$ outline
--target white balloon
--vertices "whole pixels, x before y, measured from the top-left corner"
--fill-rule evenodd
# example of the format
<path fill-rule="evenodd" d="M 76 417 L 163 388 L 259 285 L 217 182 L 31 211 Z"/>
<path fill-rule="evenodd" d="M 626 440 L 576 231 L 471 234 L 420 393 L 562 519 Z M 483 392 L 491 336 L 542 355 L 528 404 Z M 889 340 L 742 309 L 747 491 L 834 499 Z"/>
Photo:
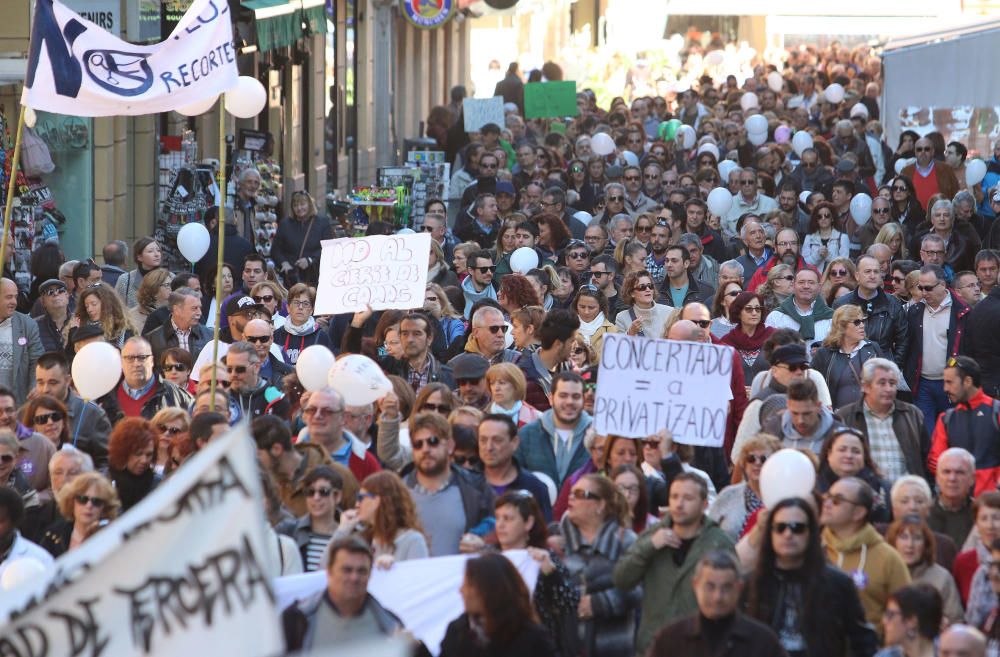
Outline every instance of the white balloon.
<path fill-rule="evenodd" d="M 262 112 L 267 102 L 267 91 L 258 79 L 248 76 L 240 76 L 236 84 L 225 92 L 225 108 L 232 115 L 239 118 L 253 118 Z"/>
<path fill-rule="evenodd" d="M 833 104 L 838 104 L 843 101 L 845 94 L 844 87 L 838 83 L 831 83 L 824 91 L 824 98 L 829 102 Z"/>
<path fill-rule="evenodd" d="M 747 118 L 744 125 L 745 128 L 748 133 L 755 133 L 766 132 L 768 129 L 768 121 L 762 114 L 754 114 Z"/>
<path fill-rule="evenodd" d="M 858 193 L 852 199 L 850 205 L 850 213 L 856 224 L 861 226 L 867 223 L 871 217 L 872 209 L 872 201 L 871 197 L 863 193 Z"/>
<path fill-rule="evenodd" d="M 25 107 L 24 116 L 24 125 L 30 128 L 34 128 L 37 122 L 37 115 L 35 111 L 30 107 Z"/>
<path fill-rule="evenodd" d="M 697 150 L 697 154 L 699 155 L 705 152 L 712 153 L 717 161 L 720 156 L 720 152 L 718 147 L 715 143 L 707 142 L 701 145 Z"/>
<path fill-rule="evenodd" d="M 513 252 L 510 257 L 510 267 L 513 272 L 521 274 L 525 274 L 532 269 L 537 267 L 539 263 L 538 253 L 533 248 L 527 247 L 520 247 Z"/>
<path fill-rule="evenodd" d="M 816 471 L 808 457 L 796 449 L 782 449 L 767 458 L 761 470 L 760 481 L 761 498 L 767 509 L 772 509 L 778 503 L 785 499 L 794 498 L 810 499 L 816 480 Z"/>
<path fill-rule="evenodd" d="M 726 187 L 717 187 L 710 192 L 707 199 L 707 204 L 711 213 L 717 216 L 723 216 L 728 212 L 732 205 L 733 201 L 733 196 Z"/>
<path fill-rule="evenodd" d="M 47 569 L 43 563 L 34 557 L 21 557 L 8 562 L 5 566 L 2 577 L 0 577 L 0 590 L 7 591 L 11 591 L 23 584 L 37 580 L 40 576 L 44 575 Z"/>
<path fill-rule="evenodd" d="M 176 238 L 177 246 L 184 258 L 193 263 L 198 261 L 208 252 L 210 241 L 210 234 L 206 227 L 201 222 L 191 222 L 183 226 L 178 233 Z"/>
<path fill-rule="evenodd" d="M 802 130 L 795 133 L 792 138 L 792 146 L 794 151 L 801 157 L 803 151 L 813 147 L 813 138 L 809 132 Z"/>
<path fill-rule="evenodd" d="M 977 185 L 983 180 L 987 172 L 987 165 L 982 159 L 974 159 L 969 161 L 966 166 L 965 176 L 967 185 L 970 187 Z"/>
<path fill-rule="evenodd" d="M 627 150 L 622 153 L 622 158 L 624 159 L 627 166 L 635 167 L 639 166 L 639 160 L 637 155 L 631 151 Z"/>
<path fill-rule="evenodd" d="M 752 92 L 746 92 L 741 96 L 740 103 L 741 108 L 746 111 L 759 107 L 759 100 L 756 94 Z"/>
<path fill-rule="evenodd" d="M 122 373 L 120 351 L 107 342 L 99 341 L 85 345 L 75 356 L 72 362 L 72 379 L 80 396 L 86 400 L 94 400 L 108 393 L 119 383 Z"/>
<path fill-rule="evenodd" d="M 773 71 L 767 75 L 767 83 L 769 88 L 776 93 L 779 93 L 783 89 L 784 81 L 780 73 Z"/>
<path fill-rule="evenodd" d="M 209 99 L 193 103 L 176 108 L 175 111 L 186 116 L 197 116 L 206 112 L 214 106 L 219 96 L 216 95 Z"/>
<path fill-rule="evenodd" d="M 763 144 L 767 141 L 768 135 L 766 130 L 762 132 L 748 132 L 747 137 L 751 144 L 755 146 L 759 146 Z"/>
<path fill-rule="evenodd" d="M 713 50 L 705 55 L 704 60 L 704 64 L 711 66 L 718 66 L 724 62 L 724 55 L 723 51 L 719 50 Z"/>
<path fill-rule="evenodd" d="M 678 129 L 677 133 L 679 136 L 677 139 L 681 144 L 684 149 L 689 149 L 694 146 L 696 139 L 696 134 L 692 126 L 684 125 Z"/>
<path fill-rule="evenodd" d="M 381 369 L 371 358 L 358 354 L 351 354 L 336 361 L 330 369 L 328 375 L 328 384 L 343 397 L 345 404 L 355 406 L 370 404 L 383 397 L 392 390 L 392 385 Z"/>
<path fill-rule="evenodd" d="M 729 177 L 732 171 L 739 166 L 737 162 L 728 159 L 720 161 L 717 167 L 724 186 L 727 185 L 729 181 Z"/>
<path fill-rule="evenodd" d="M 899 175 L 901 174 L 903 169 L 908 165 L 908 160 L 905 158 L 901 158 L 896 160 L 894 164 L 894 169 L 896 174 Z"/>
<path fill-rule="evenodd" d="M 799 196 L 799 202 L 803 205 L 807 203 L 809 197 L 813 192 L 806 190 L 801 192 Z"/>
<path fill-rule="evenodd" d="M 295 365 L 295 371 L 303 387 L 308 391 L 316 391 L 327 386 L 329 372 L 336 360 L 334 355 L 326 346 L 314 344 L 301 351 Z"/>
<path fill-rule="evenodd" d="M 607 133 L 596 133 L 591 139 L 591 146 L 592 152 L 598 155 L 605 156 L 614 152 L 616 148 L 614 141 Z"/>

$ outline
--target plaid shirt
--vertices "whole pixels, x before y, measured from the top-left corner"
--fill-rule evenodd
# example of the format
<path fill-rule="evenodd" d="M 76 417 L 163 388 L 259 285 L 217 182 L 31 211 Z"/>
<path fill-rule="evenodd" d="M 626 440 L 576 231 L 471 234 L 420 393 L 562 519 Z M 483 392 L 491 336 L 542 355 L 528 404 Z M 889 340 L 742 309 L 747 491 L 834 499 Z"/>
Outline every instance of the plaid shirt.
<path fill-rule="evenodd" d="M 652 254 L 651 254 L 646 257 L 645 264 L 646 269 L 652 276 L 657 285 L 661 284 L 665 276 L 665 271 L 664 267 L 665 261 L 665 256 L 663 263 L 657 264 Z"/>
<path fill-rule="evenodd" d="M 891 413 L 883 419 L 872 413 L 867 404 L 864 404 L 864 416 L 866 421 L 872 461 L 877 465 L 883 476 L 890 484 L 908 473 L 904 456 L 893 428 L 893 417 Z"/>
<path fill-rule="evenodd" d="M 190 352 L 189 346 L 190 329 L 181 331 L 171 319 L 171 323 L 178 339 L 178 344 L 180 348 Z"/>
<path fill-rule="evenodd" d="M 408 368 L 408 373 L 407 380 L 414 392 L 419 393 L 420 389 L 428 384 L 431 371 L 431 356 L 428 354 L 422 371 L 417 371 L 412 368 Z"/>

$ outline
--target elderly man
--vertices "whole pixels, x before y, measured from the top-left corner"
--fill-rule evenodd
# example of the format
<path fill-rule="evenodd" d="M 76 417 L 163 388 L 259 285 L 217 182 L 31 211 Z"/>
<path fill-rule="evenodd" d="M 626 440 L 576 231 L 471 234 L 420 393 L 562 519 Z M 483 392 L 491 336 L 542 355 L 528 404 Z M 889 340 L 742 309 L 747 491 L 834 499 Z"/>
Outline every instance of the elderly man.
<path fill-rule="evenodd" d="M 924 476 L 926 456 L 931 446 L 923 415 L 917 407 L 896 398 L 902 375 L 897 365 L 888 359 L 872 358 L 864 363 L 861 373 L 862 388 L 864 396 L 861 401 L 846 405 L 836 411 L 837 418 L 846 426 L 859 430 L 867 438 L 873 461 L 878 464 L 882 476 L 890 483 L 908 474 Z"/>
<path fill-rule="evenodd" d="M 812 192 L 825 187 L 832 183 L 834 178 L 833 173 L 819 161 L 818 153 L 814 148 L 808 148 L 802 152 L 799 165 L 795 168 L 789 176 L 802 190 Z"/>
<path fill-rule="evenodd" d="M 625 200 L 626 191 L 623 184 L 615 182 L 605 184 L 604 190 L 605 208 L 603 212 L 595 217 L 591 224 L 595 223 L 607 226 L 611 218 L 619 214 L 626 213 Z"/>
<path fill-rule="evenodd" d="M 923 247 L 922 240 L 928 236 L 934 235 L 939 237 L 945 246 L 943 260 L 953 271 L 970 270 L 974 267 L 975 255 L 982 247 L 981 239 L 976 231 L 968 221 L 956 222 L 955 208 L 952 202 L 944 198 L 933 203 L 927 211 L 929 228 L 925 233 L 918 232 L 911 244 L 911 251 Z M 934 264 L 939 264 L 935 259 Z"/>
<path fill-rule="evenodd" d="M 866 255 L 860 257 L 857 262 L 857 270 L 855 275 L 858 286 L 854 291 L 835 300 L 834 309 L 848 304 L 858 306 L 865 317 L 865 334 L 867 339 L 878 344 L 883 354 L 890 356 L 898 364 L 902 363 L 907 344 L 908 330 L 905 311 L 899 300 L 886 294 L 882 288 L 883 278 L 879 262 L 872 256 Z"/>
<path fill-rule="evenodd" d="M 40 301 L 44 312 L 33 316 L 38 325 L 40 337 L 44 351 L 62 351 L 65 346 L 64 330 L 72 314 L 68 310 L 70 297 L 65 283 L 58 279 L 48 279 L 39 286 Z"/>
<path fill-rule="evenodd" d="M 639 166 L 626 166 L 623 171 L 623 179 L 626 192 L 625 205 L 626 211 L 630 216 L 634 220 L 639 214 L 651 212 L 656 204 L 655 200 L 647 196 L 642 190 L 643 185 L 642 172 Z"/>
<path fill-rule="evenodd" d="M 492 364 L 503 362 L 516 362 L 520 360 L 521 354 L 515 350 L 505 348 L 505 336 L 506 326 L 502 312 L 493 306 L 483 306 L 477 310 L 473 316 L 470 331 L 470 338 L 474 340 L 479 353 Z"/>
<path fill-rule="evenodd" d="M 745 271 L 743 266 L 738 260 L 729 260 L 719 264 L 718 283 L 721 288 L 732 282 L 737 283 L 741 285 L 745 285 Z"/>
<path fill-rule="evenodd" d="M 829 144 L 837 156 L 842 160 L 846 154 L 853 154 L 858 167 L 860 176 L 864 178 L 874 177 L 877 169 L 862 130 L 862 135 L 860 139 L 850 119 L 841 119 L 835 125 L 834 131 L 835 135 Z"/>
<path fill-rule="evenodd" d="M 704 246 L 698 236 L 692 233 L 683 233 L 677 242 L 688 251 L 690 258 L 687 268 L 690 276 L 702 284 L 714 290 L 717 284 L 719 273 L 719 264 L 715 259 L 704 253 Z"/>
<path fill-rule="evenodd" d="M 774 328 L 790 328 L 797 331 L 808 345 L 823 342 L 830 330 L 832 323 L 833 310 L 828 307 L 820 295 L 819 274 L 813 269 L 803 269 L 796 272 L 793 287 L 793 294 L 770 313 L 765 321 L 765 325 Z"/>
<path fill-rule="evenodd" d="M 735 260 L 742 265 L 744 274 L 741 284 L 747 285 L 761 267 L 765 266 L 775 253 L 766 243 L 766 234 L 762 225 L 757 220 L 747 220 L 740 230 L 740 237 L 746 247 L 746 252 Z"/>
<path fill-rule="evenodd" d="M 345 427 L 345 404 L 341 395 L 331 388 L 325 388 L 311 394 L 301 411 L 306 424 L 308 440 L 324 447 L 335 462 L 350 469 L 355 478 L 360 482 L 370 474 L 380 471 L 381 467 L 374 455 L 368 452 L 364 443 Z"/>
<path fill-rule="evenodd" d="M 3 277 L 0 281 L 0 386 L 5 386 L 12 390 L 19 405 L 26 401 L 28 393 L 35 384 L 35 365 L 43 350 L 38 324 L 31 317 L 17 311 L 18 295 L 18 288 L 15 282 Z"/>
<path fill-rule="evenodd" d="M 939 644 L 939 657 L 986 657 L 987 651 L 987 638 L 977 629 L 969 625 L 961 624 L 953 624 L 941 633 Z"/>
<path fill-rule="evenodd" d="M 261 176 L 254 167 L 248 167 L 243 169 L 238 178 L 237 185 L 237 192 L 234 209 L 241 219 L 237 224 L 238 234 L 255 245 L 255 221 L 257 202 L 257 193 L 261 185 Z"/>
<path fill-rule="evenodd" d="M 948 535 L 957 546 L 963 546 L 975 522 L 972 496 L 975 480 L 976 464 L 975 457 L 961 446 L 947 449 L 938 456 L 935 477 L 937 485 L 938 496 L 928 515 L 928 525 L 935 531 Z"/>
<path fill-rule="evenodd" d="M 274 329 L 271 323 L 263 319 L 255 319 L 248 322 L 244 330 L 244 340 L 253 345 L 261 364 L 259 375 L 278 390 L 283 390 L 283 378 L 293 372 L 293 368 L 287 365 L 271 351 Z"/>
<path fill-rule="evenodd" d="M 226 368 L 230 378 L 230 392 L 240 408 L 242 416 L 253 419 L 261 415 L 273 414 L 288 420 L 291 405 L 278 388 L 260 375 L 261 361 L 255 345 L 245 341 L 239 341 L 230 346 L 225 357 Z"/>
<path fill-rule="evenodd" d="M 154 372 L 154 357 L 150 343 L 142 337 L 132 337 L 124 343 L 121 353 L 122 380 L 109 395 L 113 395 L 124 417 L 142 417 L 149 420 L 161 409 L 172 407 L 187 409 L 192 401 L 191 395 L 186 391 L 167 381 L 156 376 Z"/>
<path fill-rule="evenodd" d="M 939 193 L 950 199 L 954 197 L 960 190 L 960 186 L 953 169 L 946 163 L 935 159 L 935 151 L 933 142 L 925 137 L 917 140 L 914 147 L 916 162 L 903 168 L 900 174 L 912 180 L 916 191 L 916 196 L 921 205 L 926 208 L 931 197 Z"/>
<path fill-rule="evenodd" d="M 733 201 L 729 210 L 721 219 L 723 235 L 729 240 L 737 235 L 736 225 L 739 218 L 745 214 L 752 213 L 759 215 L 766 214 L 777 209 L 778 205 L 775 199 L 759 192 L 757 172 L 751 168 L 743 168 L 738 178 L 740 187 L 739 193 L 733 195 Z"/>
<path fill-rule="evenodd" d="M 178 347 L 187 351 L 195 358 L 210 340 L 210 333 L 200 322 L 202 311 L 202 296 L 190 288 L 181 288 L 169 294 L 168 301 L 171 315 L 169 321 L 151 332 L 146 336 L 153 350 L 155 363 L 160 363 L 162 354 L 166 349 Z"/>
<path fill-rule="evenodd" d="M 621 242 L 634 236 L 634 223 L 632 219 L 628 214 L 621 213 L 614 216 L 608 224 L 609 234 L 609 240 L 612 245 L 616 245 Z"/>

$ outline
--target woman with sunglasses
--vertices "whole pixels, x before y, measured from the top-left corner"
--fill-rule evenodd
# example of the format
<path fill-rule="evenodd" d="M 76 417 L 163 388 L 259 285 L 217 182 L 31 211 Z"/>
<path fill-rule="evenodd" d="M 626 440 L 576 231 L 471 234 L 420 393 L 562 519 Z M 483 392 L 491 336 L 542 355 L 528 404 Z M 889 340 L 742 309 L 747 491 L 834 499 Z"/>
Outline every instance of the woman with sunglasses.
<path fill-rule="evenodd" d="M 654 220 L 650 214 L 645 212 L 638 215 L 635 220 L 634 227 L 635 240 L 642 244 L 648 250 L 652 235 L 652 229 L 654 224 Z"/>
<path fill-rule="evenodd" d="M 763 345 L 774 332 L 773 328 L 765 326 L 765 306 L 761 296 L 752 292 L 741 292 L 732 301 L 728 309 L 730 321 L 734 328 L 721 339 L 721 343 L 733 347 L 741 357 L 746 386 L 750 386 L 754 378 L 759 373 L 767 370 L 771 367 L 763 356 Z"/>
<path fill-rule="evenodd" d="M 834 657 L 872 655 L 877 650 L 878 636 L 866 620 L 857 589 L 849 576 L 828 562 L 823 549 L 814 501 L 789 497 L 779 502 L 771 509 L 737 547 L 744 565 L 755 560 L 747 589 L 747 614 L 775 630 L 787 653 L 807 657 Z M 759 554 L 754 560 L 750 544 L 759 545 Z"/>
<path fill-rule="evenodd" d="M 595 354 L 601 354 L 604 336 L 608 333 L 616 333 L 620 330 L 607 319 L 608 303 L 606 295 L 591 286 L 583 286 L 577 292 L 571 307 L 580 320 L 580 327 L 578 332 L 581 338 L 588 343 Z"/>
<path fill-rule="evenodd" d="M 582 653 L 591 657 L 630 657 L 634 656 L 635 615 L 641 596 L 639 588 L 624 592 L 613 585 L 612 573 L 617 562 L 636 540 L 636 535 L 630 528 L 631 521 L 627 500 L 611 480 L 601 474 L 587 474 L 572 486 L 567 510 L 556 530 L 564 546 L 563 559 L 572 580 L 582 595 L 576 611 L 584 643 Z"/>
<path fill-rule="evenodd" d="M 250 295 L 256 303 L 263 307 L 263 318 L 271 323 L 275 330 L 282 328 L 285 322 L 285 316 L 281 314 L 287 293 L 281 285 L 275 281 L 264 280 L 257 283 L 251 288 Z"/>
<path fill-rule="evenodd" d="M 190 437 L 190 429 L 191 417 L 185 410 L 174 407 L 166 407 L 157 412 L 150 421 L 157 434 L 156 449 L 156 455 L 153 468 L 156 473 L 161 476 L 172 470 L 171 450 L 174 443 Z"/>
<path fill-rule="evenodd" d="M 711 306 L 711 310 L 713 318 L 710 330 L 713 337 L 720 340 L 736 326 L 729 320 L 729 309 L 733 300 L 743 291 L 742 279 L 738 282 L 732 281 L 721 285 L 715 294 Z"/>
<path fill-rule="evenodd" d="M 67 407 L 60 400 L 48 395 L 38 395 L 27 402 L 21 411 L 21 423 L 26 427 L 47 437 L 57 450 L 70 441 L 67 418 L 68 414 Z"/>
<path fill-rule="evenodd" d="M 333 226 L 327 217 L 320 214 L 312 197 L 305 189 L 292 193 L 291 204 L 291 215 L 279 223 L 271 247 L 271 258 L 278 267 L 286 285 L 291 286 L 301 282 L 316 284 L 322 247 L 320 241 L 334 238 Z"/>
<path fill-rule="evenodd" d="M 836 208 L 832 203 L 823 202 L 816 205 L 811 212 L 808 233 L 805 237 L 802 244 L 802 256 L 805 261 L 821 271 L 835 258 L 848 256 L 850 249 L 849 239 L 846 233 L 839 232 L 834 225 L 837 214 Z"/>
<path fill-rule="evenodd" d="M 343 487 L 343 479 L 340 473 L 324 464 L 315 467 L 307 473 L 302 482 L 302 493 L 305 497 L 307 511 L 293 523 L 289 522 L 283 523 L 276 529 L 280 532 L 292 537 L 298 545 L 305 571 L 310 572 L 320 570 L 320 563 L 327 546 L 338 528 L 339 508 Z"/>
<path fill-rule="evenodd" d="M 909 238 L 916 234 L 918 226 L 926 220 L 926 214 L 916 196 L 916 191 L 912 181 L 908 176 L 898 175 L 890 182 L 890 188 L 892 192 L 891 207 L 891 218 L 902 225 Z"/>
<path fill-rule="evenodd" d="M 108 475 L 115 487 L 121 502 L 122 511 L 126 512 L 151 492 L 160 482 L 161 476 L 156 473 L 153 467 L 157 451 L 157 435 L 150 422 L 142 418 L 128 417 L 116 424 L 109 438 L 108 447 Z"/>
<path fill-rule="evenodd" d="M 835 427 L 820 449 L 819 458 L 820 464 L 815 488 L 822 493 L 826 493 L 838 480 L 849 477 L 861 478 L 870 486 L 874 495 L 874 502 L 869 518 L 870 522 L 888 522 L 891 516 L 890 495 L 890 487 L 882 477 L 877 465 L 872 459 L 868 441 L 860 431 L 842 426 Z"/>
<path fill-rule="evenodd" d="M 709 509 L 708 516 L 719 523 L 720 528 L 727 533 L 734 542 L 738 540 L 753 526 L 758 511 L 763 508 L 760 486 L 761 471 L 766 460 L 781 448 L 781 442 L 774 436 L 764 433 L 758 433 L 742 443 L 733 465 L 732 484 L 722 489 Z"/>
<path fill-rule="evenodd" d="M 959 593 L 952 574 L 945 568 L 936 562 L 936 546 L 934 534 L 924 520 L 918 515 L 914 514 L 895 519 L 889 526 L 886 532 L 886 542 L 893 546 L 907 564 L 913 585 L 921 584 L 933 588 L 941 598 L 943 615 L 950 623 L 964 622 L 964 612 Z M 891 595 L 887 607 L 887 612 L 894 605 Z M 886 638 L 888 644 L 890 639 L 888 631 Z"/>
<path fill-rule="evenodd" d="M 877 343 L 866 340 L 865 318 L 860 307 L 850 304 L 846 304 L 834 310 L 830 331 L 813 358 L 811 367 L 823 376 L 830 391 L 834 409 L 862 400 L 863 395 L 861 388 L 861 372 L 866 361 L 883 355 Z"/>
<path fill-rule="evenodd" d="M 158 368 L 165 380 L 192 394 L 196 392 L 196 384 L 190 377 L 193 365 L 193 359 L 191 354 L 188 350 L 178 347 L 173 347 L 165 350 L 161 353 Z"/>
<path fill-rule="evenodd" d="M 825 300 L 833 295 L 836 290 L 841 287 L 846 287 L 853 291 L 857 287 L 856 278 L 856 267 L 852 260 L 847 256 L 835 258 L 828 263 L 821 279 L 820 294 Z"/>
<path fill-rule="evenodd" d="M 664 327 L 674 309 L 669 306 L 655 302 L 657 293 L 655 283 L 652 276 L 648 271 L 642 270 L 627 275 L 620 291 L 622 302 L 628 306 L 619 312 L 614 324 L 620 331 L 632 336 L 639 335 L 655 338 L 662 335 Z"/>
<path fill-rule="evenodd" d="M 429 554 L 428 546 L 412 495 L 396 473 L 389 471 L 382 471 L 370 475 L 362 481 L 355 508 L 342 512 L 340 524 L 333 537 L 338 539 L 356 532 L 372 546 L 375 566 L 387 570 L 396 561 L 427 558 Z"/>
<path fill-rule="evenodd" d="M 115 489 L 109 481 L 99 473 L 90 472 L 81 474 L 65 485 L 59 493 L 57 502 L 61 518 L 47 528 L 39 544 L 55 558 L 77 548 L 101 528 L 117 517 L 121 505 Z"/>
<path fill-rule="evenodd" d="M 766 315 L 790 298 L 793 290 L 793 283 L 795 275 L 793 268 L 785 263 L 774 265 L 768 272 L 765 281 L 756 291 L 762 299 Z"/>
<path fill-rule="evenodd" d="M 574 159 L 569 162 L 568 171 L 569 183 L 567 191 L 575 191 L 578 195 L 578 200 L 574 206 L 577 210 L 592 213 L 596 199 L 600 191 L 600 187 L 591 181 L 587 165 L 583 159 Z"/>

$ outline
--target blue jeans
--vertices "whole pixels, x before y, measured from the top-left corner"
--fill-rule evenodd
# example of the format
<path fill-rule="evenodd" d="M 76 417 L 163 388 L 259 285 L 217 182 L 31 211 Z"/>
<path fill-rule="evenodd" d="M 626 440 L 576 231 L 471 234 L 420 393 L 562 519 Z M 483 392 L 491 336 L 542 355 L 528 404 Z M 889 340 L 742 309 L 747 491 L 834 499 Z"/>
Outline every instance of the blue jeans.
<path fill-rule="evenodd" d="M 914 403 L 923 413 L 928 434 L 932 436 L 939 414 L 952 406 L 943 389 L 943 381 L 920 378 Z"/>

